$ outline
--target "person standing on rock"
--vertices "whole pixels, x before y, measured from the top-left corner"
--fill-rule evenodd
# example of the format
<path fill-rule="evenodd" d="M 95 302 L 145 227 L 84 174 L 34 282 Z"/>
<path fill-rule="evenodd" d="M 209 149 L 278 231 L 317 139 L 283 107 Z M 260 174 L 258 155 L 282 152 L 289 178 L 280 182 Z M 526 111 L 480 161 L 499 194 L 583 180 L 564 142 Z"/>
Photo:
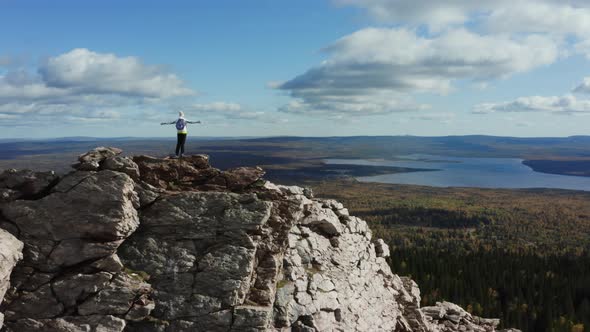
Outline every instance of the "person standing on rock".
<path fill-rule="evenodd" d="M 179 111 L 179 117 L 176 121 L 168 122 L 162 122 L 161 125 L 175 124 L 177 131 L 177 143 L 175 153 L 176 158 L 183 156 L 185 149 L 184 148 L 188 132 L 187 129 L 187 124 L 193 124 L 202 123 L 199 121 L 189 121 L 184 118 L 184 113 L 181 111 Z"/>

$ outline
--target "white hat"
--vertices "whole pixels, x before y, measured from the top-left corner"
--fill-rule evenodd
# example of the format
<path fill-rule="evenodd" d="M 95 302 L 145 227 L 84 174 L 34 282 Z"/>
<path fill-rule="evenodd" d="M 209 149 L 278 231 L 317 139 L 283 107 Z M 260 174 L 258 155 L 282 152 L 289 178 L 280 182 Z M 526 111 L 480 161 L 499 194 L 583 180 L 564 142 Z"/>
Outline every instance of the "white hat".
<path fill-rule="evenodd" d="M 178 112 L 179 116 L 180 117 L 184 117 L 184 112 L 180 111 Z"/>

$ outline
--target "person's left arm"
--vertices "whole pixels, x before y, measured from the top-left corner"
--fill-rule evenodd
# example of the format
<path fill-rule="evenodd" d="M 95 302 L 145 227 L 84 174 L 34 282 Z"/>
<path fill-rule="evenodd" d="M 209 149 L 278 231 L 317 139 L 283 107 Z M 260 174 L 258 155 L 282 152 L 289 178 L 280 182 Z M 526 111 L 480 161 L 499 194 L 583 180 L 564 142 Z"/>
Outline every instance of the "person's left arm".
<path fill-rule="evenodd" d="M 200 121 L 187 121 L 188 124 L 199 124 L 202 122 Z"/>

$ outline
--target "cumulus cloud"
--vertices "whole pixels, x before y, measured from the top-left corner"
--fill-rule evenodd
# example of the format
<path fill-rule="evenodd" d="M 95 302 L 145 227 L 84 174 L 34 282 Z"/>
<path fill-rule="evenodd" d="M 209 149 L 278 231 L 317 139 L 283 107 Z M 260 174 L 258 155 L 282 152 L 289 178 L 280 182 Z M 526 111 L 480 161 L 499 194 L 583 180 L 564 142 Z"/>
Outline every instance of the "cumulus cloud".
<path fill-rule="evenodd" d="M 121 118 L 121 113 L 112 109 L 91 107 L 79 105 L 61 104 L 30 103 L 26 104 L 20 103 L 7 103 L 5 104 L 0 104 L 0 126 L 21 126 L 29 128 L 41 125 L 56 125 L 75 122 L 80 123 L 94 123 L 112 121 L 117 120 Z"/>
<path fill-rule="evenodd" d="M 75 49 L 67 53 L 49 59 L 34 72 L 27 71 L 22 69 L 8 72 L 0 77 L 0 101 L 13 100 L 36 100 L 68 97 L 72 98 L 88 96 L 118 96 L 126 98 L 166 98 L 190 95 L 194 94 L 176 75 L 159 70 L 156 66 L 143 65 L 136 57 L 117 57 L 112 54 L 100 54 L 84 49 Z"/>
<path fill-rule="evenodd" d="M 590 113 L 590 100 L 580 99 L 573 95 L 569 94 L 564 96 L 540 96 L 520 97 L 513 101 L 496 103 L 482 103 L 477 105 L 473 108 L 472 112 L 476 114 L 486 114 L 498 112 L 545 112 L 559 114 L 570 115 Z"/>
<path fill-rule="evenodd" d="M 286 105 L 279 108 L 280 112 L 296 114 L 314 114 L 334 116 L 339 117 L 353 115 L 377 115 L 395 112 L 411 112 L 419 110 L 429 109 L 431 106 L 424 104 L 419 104 L 407 97 L 399 95 L 397 96 L 376 91 L 363 96 L 354 91 L 350 91 L 350 95 L 327 95 L 305 96 L 301 99 L 293 100 Z"/>
<path fill-rule="evenodd" d="M 378 21 L 398 25 L 409 25 L 415 27 L 427 26 L 429 33 L 439 33 L 448 29 L 467 26 L 487 34 L 542 34 L 563 42 L 564 46 L 564 53 L 574 52 L 583 54 L 590 59 L 590 2 L 583 0 L 458 0 L 451 1 L 423 0 L 332 0 L 337 4 L 343 6 L 353 6 L 363 9 Z"/>
<path fill-rule="evenodd" d="M 354 6 L 366 10 L 371 16 L 379 21 L 397 24 L 425 25 L 436 31 L 449 26 L 463 25 L 468 22 L 479 23 L 488 28 L 512 32 L 551 32 L 588 34 L 588 29 L 584 30 L 588 25 L 590 3 L 584 0 L 457 0 L 444 2 L 436 0 L 333 0 L 336 4 L 344 6 Z"/>
<path fill-rule="evenodd" d="M 512 101 L 493 103 L 481 103 L 474 106 L 472 110 L 473 114 L 486 114 L 500 112 L 542 112 L 558 114 L 571 115 L 590 114 L 590 100 L 578 98 L 575 94 L 590 94 L 590 77 L 585 77 L 582 82 L 569 93 L 562 96 L 531 96 L 518 98 Z"/>
<path fill-rule="evenodd" d="M 428 109 L 428 105 L 413 102 L 410 94 L 421 92 L 449 93 L 454 80 L 467 79 L 479 82 L 506 77 L 554 62 L 559 55 L 558 47 L 551 39 L 535 35 L 525 36 L 518 39 L 507 36 L 487 36 L 476 34 L 465 29 L 454 29 L 435 37 L 420 36 L 413 30 L 401 28 L 365 28 L 342 38 L 322 50 L 330 57 L 319 65 L 296 77 L 281 84 L 277 88 L 288 92 L 296 100 L 281 109 L 290 112 L 326 112 L 361 115 Z"/>
<path fill-rule="evenodd" d="M 486 27 L 492 31 L 497 32 L 521 32 L 542 33 L 561 34 L 566 35 L 570 34 L 580 37 L 590 37 L 590 3 L 586 3 L 580 2 L 576 4 L 566 1 L 537 1 L 517 1 L 494 8 L 489 16 L 485 20 Z"/>
<path fill-rule="evenodd" d="M 460 0 L 449 2 L 443 2 L 435 0 L 398 0 L 394 1 L 388 0 L 334 0 L 335 4 L 342 5 L 355 6 L 366 10 L 371 16 L 379 21 L 401 24 L 409 24 L 418 25 L 427 24 L 431 27 L 437 29 L 450 25 L 455 25 L 462 24 L 468 20 L 470 12 L 478 9 L 482 7 L 492 5 L 496 2 L 502 3 L 507 1 L 501 0 L 480 0 L 476 1 L 468 0 Z"/>
<path fill-rule="evenodd" d="M 113 54 L 96 53 L 86 49 L 75 49 L 69 52 L 49 58 L 34 70 L 21 69 L 11 70 L 0 75 L 0 121 L 13 121 L 25 116 L 28 122 L 41 122 L 53 120 L 57 122 L 64 121 L 94 122 L 99 121 L 115 120 L 121 118 L 121 112 L 114 109 L 144 104 L 148 104 L 160 101 L 195 94 L 176 75 L 167 72 L 156 66 L 143 64 L 137 57 L 119 57 Z"/>
<path fill-rule="evenodd" d="M 194 92 L 185 87 L 183 82 L 174 74 L 165 72 L 156 66 L 145 65 L 136 57 L 118 57 L 113 54 L 104 54 L 93 52 L 87 49 L 75 49 L 67 53 L 49 59 L 38 69 L 44 83 L 49 87 L 63 89 L 71 89 L 75 93 L 100 94 L 116 94 L 152 98 L 165 98 L 169 97 L 190 95 Z"/>

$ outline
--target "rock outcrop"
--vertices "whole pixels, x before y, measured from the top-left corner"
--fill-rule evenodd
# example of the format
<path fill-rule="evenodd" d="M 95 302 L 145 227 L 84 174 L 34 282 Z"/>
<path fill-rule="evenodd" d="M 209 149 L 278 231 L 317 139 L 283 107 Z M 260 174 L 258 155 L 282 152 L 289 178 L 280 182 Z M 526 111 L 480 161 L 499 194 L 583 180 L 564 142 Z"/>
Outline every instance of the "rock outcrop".
<path fill-rule="evenodd" d="M 10 170 L 0 175 L 0 226 L 12 234 L 0 230 L 0 299 L 11 269 L 10 286 L 0 310 L 5 316 L 5 331 L 342 331 L 493 331 L 500 321 L 472 316 L 456 305 L 446 302 L 421 309 L 419 287 L 410 279 L 393 274 L 386 261 L 390 250 L 382 240 L 374 239 L 365 221 L 349 215 L 349 211 L 336 201 L 315 199 L 309 189 L 276 185 L 262 179 L 263 169 L 245 167 L 222 171 L 211 167 L 207 156 L 197 155 L 179 159 L 162 159 L 145 156 L 122 157 L 120 149 L 100 147 L 81 156 L 74 171 L 62 177 L 53 174 Z M 23 259 L 12 269 L 19 257 L 20 241 L 24 242 Z"/>
<path fill-rule="evenodd" d="M 468 331 L 483 332 L 492 330 L 500 323 L 499 319 L 487 319 L 473 316 L 457 305 L 449 302 L 437 302 L 435 306 L 425 307 L 421 308 L 421 311 L 425 313 L 439 329 L 441 331 Z M 519 331 L 517 330 L 512 329 L 508 330 L 504 332 L 515 331 Z"/>
<path fill-rule="evenodd" d="M 10 286 L 10 276 L 13 269 L 21 258 L 22 260 L 22 255 L 23 243 L 21 242 L 10 233 L 0 228 L 0 305 L 6 292 Z M 4 317 L 3 313 L 0 312 L 0 329 L 2 328 Z"/>

